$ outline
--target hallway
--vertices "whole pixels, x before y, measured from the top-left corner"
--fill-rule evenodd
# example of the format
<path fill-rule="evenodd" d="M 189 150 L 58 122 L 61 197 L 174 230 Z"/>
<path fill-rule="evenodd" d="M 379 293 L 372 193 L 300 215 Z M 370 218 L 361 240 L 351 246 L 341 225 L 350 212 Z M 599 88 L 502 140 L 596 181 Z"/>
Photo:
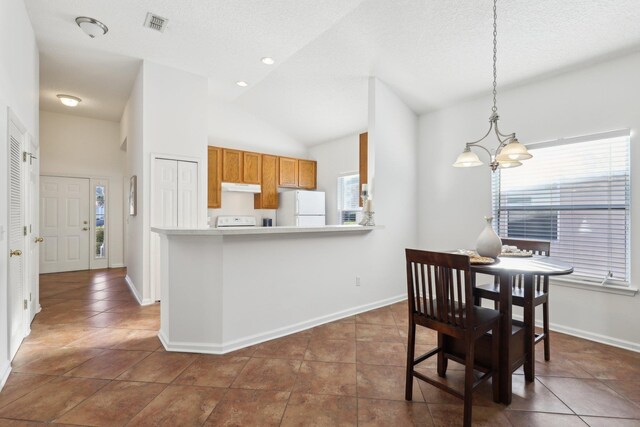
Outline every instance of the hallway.
<path fill-rule="evenodd" d="M 130 292 L 124 278 L 126 269 L 110 269 L 41 275 L 41 303 L 44 310 L 34 318 L 31 335 L 25 340 L 13 362 L 13 370 L 0 396 L 0 426 L 32 426 L 53 422 L 67 425 L 232 426 L 278 425 L 457 426 L 462 420 L 462 401 L 422 382 L 415 381 L 414 402 L 404 402 L 404 378 L 406 351 L 406 309 L 404 301 L 221 356 L 166 352 L 156 336 L 159 325 L 159 304 L 141 307 Z M 537 381 L 525 384 L 521 369 L 514 376 L 513 403 L 508 407 L 492 402 L 490 384 L 484 384 L 474 395 L 474 424 L 485 426 L 636 426 L 640 424 L 640 354 L 565 335 L 552 333 L 552 361 L 544 362 L 541 346 L 537 346 Z M 433 333 L 422 330 L 418 334 L 419 348 L 424 351 L 436 342 Z M 460 384 L 462 367 L 451 361 L 447 381 Z"/>

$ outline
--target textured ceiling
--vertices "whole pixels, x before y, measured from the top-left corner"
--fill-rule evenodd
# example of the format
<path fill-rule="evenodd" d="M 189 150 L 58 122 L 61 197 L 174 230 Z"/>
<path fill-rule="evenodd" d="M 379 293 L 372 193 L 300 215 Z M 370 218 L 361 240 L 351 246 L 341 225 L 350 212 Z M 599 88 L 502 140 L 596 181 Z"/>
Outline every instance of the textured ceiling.
<path fill-rule="evenodd" d="M 312 144 L 366 128 L 368 76 L 376 76 L 388 84 L 417 114 L 432 110 L 465 98 L 490 92 L 491 79 L 491 49 L 492 2 L 488 0 L 276 0 L 272 1 L 172 0 L 26 0 L 41 52 L 41 104 L 43 109 L 60 109 L 54 93 L 69 92 L 86 100 L 75 113 L 94 117 L 119 120 L 141 58 L 208 76 L 211 100 L 230 102 L 268 121 L 302 143 Z M 640 41 L 640 0 L 501 0 L 499 4 L 499 85 L 512 85 L 638 49 Z M 103 38 L 91 40 L 76 27 L 73 19 L 80 14 L 97 18 L 109 26 L 110 32 Z M 168 29 L 162 34 L 141 27 L 148 10 L 169 19 Z M 270 55 L 278 61 L 272 66 L 264 66 L 258 59 Z M 247 80 L 249 88 L 236 87 L 236 80 Z"/>

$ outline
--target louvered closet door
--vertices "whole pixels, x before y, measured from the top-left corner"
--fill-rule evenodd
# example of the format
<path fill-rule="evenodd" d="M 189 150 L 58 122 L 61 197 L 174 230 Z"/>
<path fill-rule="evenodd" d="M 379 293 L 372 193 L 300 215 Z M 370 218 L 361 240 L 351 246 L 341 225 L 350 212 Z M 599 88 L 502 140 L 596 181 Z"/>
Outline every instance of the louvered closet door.
<path fill-rule="evenodd" d="M 14 356 L 25 334 L 24 323 L 25 310 L 23 305 L 24 297 L 24 260 L 25 244 L 24 228 L 25 223 L 24 214 L 22 155 L 22 145 L 23 135 L 11 120 L 9 126 L 9 158 L 10 185 L 9 204 L 9 249 L 12 254 L 9 259 L 8 306 L 9 316 L 9 342 L 10 360 Z"/>
<path fill-rule="evenodd" d="M 197 215 L 198 169 L 197 162 L 178 161 L 178 212 L 177 223 L 178 227 L 187 228 L 197 228 Z"/>
<path fill-rule="evenodd" d="M 46 273 L 82 270 L 89 270 L 90 222 L 89 179 L 83 178 L 77 178 L 42 176 L 40 180 L 40 231 L 44 239 L 42 250 L 40 254 L 40 273 Z"/>

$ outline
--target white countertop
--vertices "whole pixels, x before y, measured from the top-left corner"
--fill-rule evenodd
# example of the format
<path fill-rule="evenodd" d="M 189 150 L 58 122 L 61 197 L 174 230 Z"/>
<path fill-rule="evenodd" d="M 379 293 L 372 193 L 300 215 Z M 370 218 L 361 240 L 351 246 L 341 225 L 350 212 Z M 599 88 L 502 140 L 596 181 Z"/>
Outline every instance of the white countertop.
<path fill-rule="evenodd" d="M 248 235 L 271 234 L 311 233 L 344 232 L 367 232 L 376 229 L 382 229 L 385 227 L 380 225 L 372 226 L 348 225 L 329 225 L 325 226 L 304 227 L 290 226 L 262 227 L 239 227 L 217 228 L 208 228 L 188 229 L 157 227 L 151 227 L 151 231 L 167 235 L 209 235 L 213 236 L 226 235 Z"/>

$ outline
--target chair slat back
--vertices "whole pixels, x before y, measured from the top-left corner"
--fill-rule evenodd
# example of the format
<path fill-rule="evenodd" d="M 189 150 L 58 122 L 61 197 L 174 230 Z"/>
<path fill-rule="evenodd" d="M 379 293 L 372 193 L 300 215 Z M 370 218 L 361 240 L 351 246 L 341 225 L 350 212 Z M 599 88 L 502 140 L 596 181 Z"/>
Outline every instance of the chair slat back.
<path fill-rule="evenodd" d="M 425 251 L 412 249 L 406 249 L 407 284 L 408 290 L 409 309 L 411 315 L 423 316 L 436 322 L 440 322 L 462 329 L 466 329 L 469 322 L 473 322 L 473 302 L 470 271 L 469 257 L 464 255 Z"/>
<path fill-rule="evenodd" d="M 525 239 L 519 239 L 501 238 L 503 245 L 516 246 L 518 249 L 532 251 L 535 255 L 550 256 L 551 245 L 550 241 Z M 549 280 L 549 276 L 538 276 L 534 276 L 534 281 L 535 289 L 539 291 L 548 292 Z M 523 276 L 516 276 L 514 279 L 514 286 L 519 287 L 523 286 Z"/>

